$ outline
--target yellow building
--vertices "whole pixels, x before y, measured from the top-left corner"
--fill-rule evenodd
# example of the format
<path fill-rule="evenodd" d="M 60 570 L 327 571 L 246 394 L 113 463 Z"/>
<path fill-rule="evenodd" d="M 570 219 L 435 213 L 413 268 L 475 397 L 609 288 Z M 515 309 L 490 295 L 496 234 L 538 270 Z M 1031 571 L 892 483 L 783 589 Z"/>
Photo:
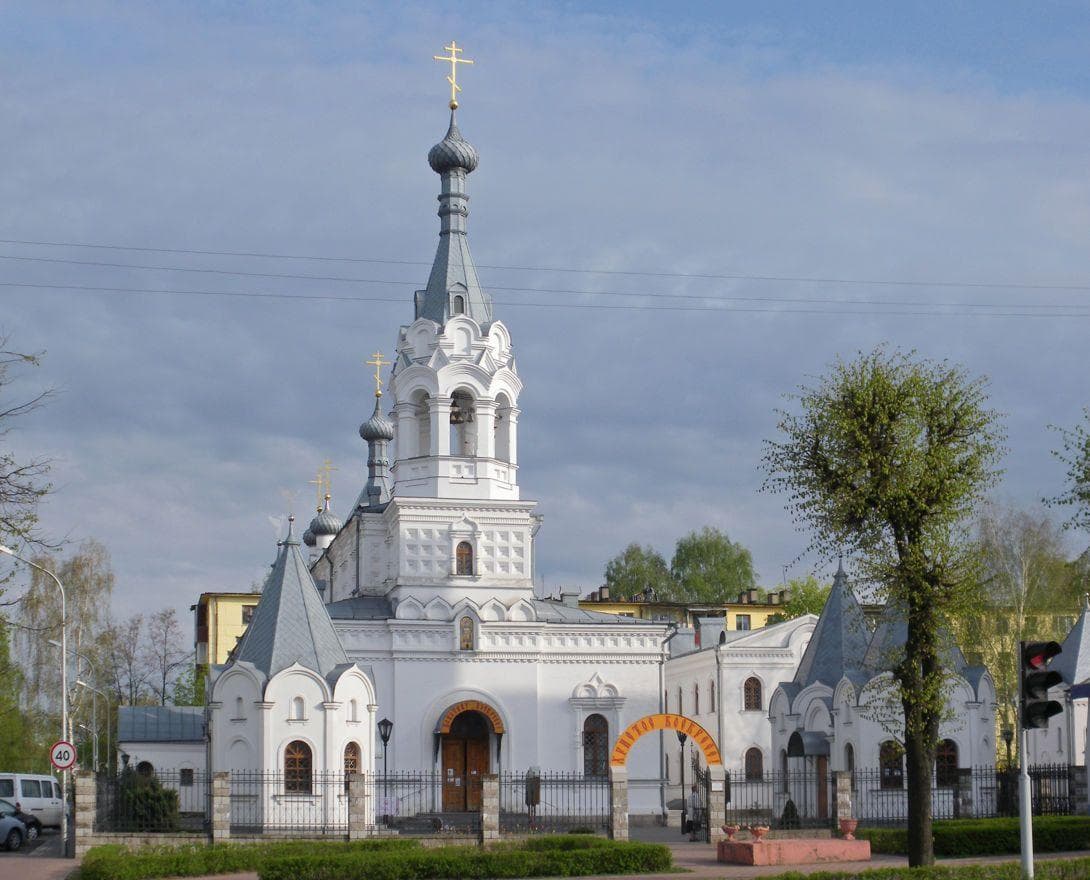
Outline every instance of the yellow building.
<path fill-rule="evenodd" d="M 195 653 L 198 666 L 225 663 L 234 648 L 243 635 L 260 598 L 260 593 L 209 592 L 201 594 L 197 604 L 190 607 L 195 613 Z"/>
<path fill-rule="evenodd" d="M 785 600 L 785 591 L 770 592 L 765 600 L 759 599 L 760 591 L 752 590 L 739 594 L 737 602 L 700 604 L 663 601 L 645 595 L 637 599 L 611 599 L 609 587 L 602 587 L 579 601 L 579 608 L 647 620 L 669 620 L 685 627 L 695 627 L 697 618 L 718 617 L 726 619 L 725 628 L 729 630 L 742 630 L 757 629 L 767 625 L 770 617 L 780 611 Z"/>

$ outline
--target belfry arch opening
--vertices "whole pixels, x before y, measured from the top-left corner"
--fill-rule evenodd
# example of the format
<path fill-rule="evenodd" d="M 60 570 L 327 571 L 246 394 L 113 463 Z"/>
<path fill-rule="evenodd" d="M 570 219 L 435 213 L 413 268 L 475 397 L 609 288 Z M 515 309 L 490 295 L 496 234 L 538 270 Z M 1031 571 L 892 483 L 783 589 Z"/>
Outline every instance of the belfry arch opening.
<path fill-rule="evenodd" d="M 476 417 L 474 396 L 464 389 L 457 389 L 451 396 L 450 425 L 450 452 L 451 456 L 471 457 L 476 454 Z"/>
<path fill-rule="evenodd" d="M 496 396 L 496 405 L 494 427 L 494 441 L 495 457 L 500 460 L 508 462 L 512 461 L 512 442 L 513 438 L 512 413 L 512 403 L 506 394 L 502 392 Z"/>

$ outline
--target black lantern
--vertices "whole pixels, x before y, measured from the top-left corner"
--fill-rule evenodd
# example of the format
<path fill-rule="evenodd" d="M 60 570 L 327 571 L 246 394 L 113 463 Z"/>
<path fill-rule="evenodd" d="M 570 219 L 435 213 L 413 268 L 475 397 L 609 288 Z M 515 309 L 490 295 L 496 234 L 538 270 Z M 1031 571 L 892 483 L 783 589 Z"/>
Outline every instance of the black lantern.
<path fill-rule="evenodd" d="M 379 735 L 384 747 L 388 744 L 392 733 L 393 724 L 389 719 L 384 718 L 377 723 Z"/>
<path fill-rule="evenodd" d="M 682 804 L 681 810 L 682 814 L 681 825 L 682 836 L 688 833 L 687 800 L 685 789 L 685 746 L 688 736 L 683 732 L 679 730 L 676 732 L 680 748 L 679 768 L 680 780 L 680 788 Z"/>
<path fill-rule="evenodd" d="M 383 800 L 384 804 L 383 817 L 383 821 L 384 825 L 389 825 L 387 786 L 388 782 L 387 763 L 387 748 L 392 732 L 393 724 L 388 718 L 384 718 L 377 723 L 379 735 L 383 745 Z"/>

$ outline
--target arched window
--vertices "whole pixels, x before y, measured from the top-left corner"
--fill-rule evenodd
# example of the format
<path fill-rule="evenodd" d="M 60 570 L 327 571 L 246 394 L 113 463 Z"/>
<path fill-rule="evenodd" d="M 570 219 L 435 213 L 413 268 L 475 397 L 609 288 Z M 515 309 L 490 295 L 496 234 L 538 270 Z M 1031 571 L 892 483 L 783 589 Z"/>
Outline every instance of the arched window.
<path fill-rule="evenodd" d="M 699 685 L 695 683 L 693 687 L 694 699 L 694 715 L 700 715 L 700 700 Z"/>
<path fill-rule="evenodd" d="M 471 457 L 476 455 L 475 405 L 473 396 L 469 392 L 460 389 L 453 392 L 451 396 L 451 403 L 449 423 L 450 438 L 449 451 L 450 455 Z"/>
<path fill-rule="evenodd" d="M 602 715 L 595 713 L 585 719 L 583 727 L 583 741 L 584 777 L 605 776 L 608 771 L 608 751 L 609 747 L 608 724 L 606 720 Z"/>
<path fill-rule="evenodd" d="M 762 708 L 762 688 L 760 680 L 755 677 L 750 677 L 745 681 L 743 690 L 744 702 L 744 710 L 749 711 L 760 711 Z"/>
<path fill-rule="evenodd" d="M 472 619 L 467 616 L 460 618 L 459 625 L 459 650 L 466 651 L 470 651 L 474 650 L 474 628 Z"/>
<path fill-rule="evenodd" d="M 285 794 L 312 794 L 312 755 L 310 747 L 302 741 L 292 741 L 285 750 L 284 766 Z"/>
<path fill-rule="evenodd" d="M 346 777 L 353 774 L 359 773 L 361 768 L 361 757 L 360 748 L 358 744 L 354 742 L 350 742 L 345 746 L 343 764 L 344 762 L 344 772 Z"/>
<path fill-rule="evenodd" d="M 754 747 L 747 750 L 744 757 L 744 767 L 745 779 L 748 781 L 760 781 L 763 777 L 763 755 L 759 748 Z"/>
<path fill-rule="evenodd" d="M 359 722 L 358 709 L 358 704 L 357 700 L 353 699 L 349 701 L 348 712 L 348 721 L 353 722 Z"/>
<path fill-rule="evenodd" d="M 305 720 L 305 703 L 303 697 L 297 696 L 292 699 L 290 719 L 293 720 Z"/>
<path fill-rule="evenodd" d="M 244 699 L 240 696 L 236 698 L 236 709 L 235 718 L 240 719 L 244 718 Z"/>
<path fill-rule="evenodd" d="M 465 314 L 465 298 L 461 295 L 455 295 L 452 299 L 452 314 L 457 315 Z"/>
<path fill-rule="evenodd" d="M 140 776 L 147 777 L 151 777 L 154 773 L 154 768 L 151 762 L 145 761 L 140 761 L 136 767 L 136 771 Z"/>
<path fill-rule="evenodd" d="M 456 575 L 473 575 L 473 548 L 469 541 L 462 541 L 457 545 L 456 552 Z"/>
<path fill-rule="evenodd" d="M 712 713 L 716 712 L 716 685 L 713 679 L 710 683 L 710 710 Z"/>
<path fill-rule="evenodd" d="M 501 393 L 496 396 L 496 412 L 494 420 L 494 454 L 497 459 L 509 462 L 514 460 L 513 406 L 509 398 L 505 394 Z"/>
<path fill-rule="evenodd" d="M 942 787 L 952 787 L 957 785 L 958 779 L 958 748 L 956 743 L 949 739 L 944 739 L 937 745 L 935 759 L 935 777 L 936 785 Z"/>
<path fill-rule="evenodd" d="M 850 778 L 851 790 L 855 791 L 856 782 L 854 773 L 855 769 L 855 761 L 854 748 L 851 743 L 846 743 L 844 750 L 845 771 L 850 774 Z"/>
<path fill-rule="evenodd" d="M 903 789 L 903 747 L 894 740 L 887 740 L 881 743 L 879 753 L 880 775 L 880 788 L 885 789 Z"/>
<path fill-rule="evenodd" d="M 414 453 L 418 456 L 427 456 L 431 454 L 431 421 L 430 402 L 426 392 L 420 391 L 413 394 L 414 412 L 417 429 L 417 448 Z"/>

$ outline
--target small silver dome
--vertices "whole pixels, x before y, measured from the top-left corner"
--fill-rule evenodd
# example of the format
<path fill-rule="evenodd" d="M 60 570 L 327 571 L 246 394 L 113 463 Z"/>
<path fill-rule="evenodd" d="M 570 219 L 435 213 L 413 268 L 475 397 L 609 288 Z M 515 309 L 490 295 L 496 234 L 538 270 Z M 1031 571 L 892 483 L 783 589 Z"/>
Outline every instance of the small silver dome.
<path fill-rule="evenodd" d="M 380 409 L 380 400 L 376 397 L 375 409 L 370 419 L 361 425 L 359 431 L 360 437 L 367 442 L 379 440 L 393 441 L 394 437 L 394 425 L 382 413 Z"/>
<path fill-rule="evenodd" d="M 309 530 L 315 538 L 327 536 L 334 536 L 340 531 L 344 523 L 327 508 L 319 512 L 314 519 L 310 522 Z"/>
<path fill-rule="evenodd" d="M 428 161 L 432 169 L 439 174 L 457 168 L 463 169 L 466 173 L 470 173 L 476 169 L 479 163 L 479 154 L 475 147 L 463 138 L 457 126 L 454 113 L 452 110 L 450 126 L 444 139 L 431 148 L 428 154 Z"/>
<path fill-rule="evenodd" d="M 314 533 L 309 529 L 303 533 L 303 542 L 306 546 L 311 547 L 316 547 L 316 539 Z"/>

